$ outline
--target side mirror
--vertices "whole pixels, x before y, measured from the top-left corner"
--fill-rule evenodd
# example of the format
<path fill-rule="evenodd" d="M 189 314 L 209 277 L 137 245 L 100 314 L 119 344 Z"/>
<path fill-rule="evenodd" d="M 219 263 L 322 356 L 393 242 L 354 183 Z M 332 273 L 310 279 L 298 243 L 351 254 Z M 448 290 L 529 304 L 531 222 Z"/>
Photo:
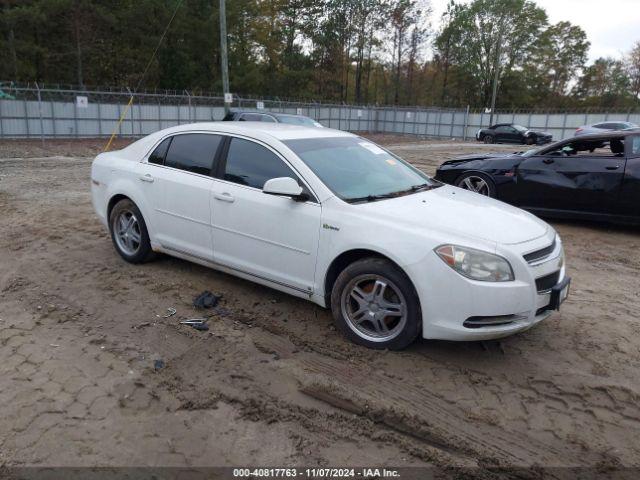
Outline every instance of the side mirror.
<path fill-rule="evenodd" d="M 278 178 L 274 178 L 266 181 L 263 187 L 263 193 L 273 195 L 290 197 L 297 201 L 304 201 L 308 200 L 308 195 L 304 194 L 302 188 L 295 179 L 288 177 L 280 177 Z"/>

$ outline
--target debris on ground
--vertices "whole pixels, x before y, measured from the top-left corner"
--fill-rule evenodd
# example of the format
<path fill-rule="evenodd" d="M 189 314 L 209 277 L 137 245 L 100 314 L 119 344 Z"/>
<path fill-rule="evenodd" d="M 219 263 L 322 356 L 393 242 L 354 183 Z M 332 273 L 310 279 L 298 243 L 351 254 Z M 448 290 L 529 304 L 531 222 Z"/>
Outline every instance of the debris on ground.
<path fill-rule="evenodd" d="M 155 370 L 159 370 L 165 367 L 165 362 L 161 359 L 156 359 L 154 362 L 154 368 Z"/>
<path fill-rule="evenodd" d="M 168 318 L 176 314 L 177 312 L 178 311 L 174 308 L 170 307 L 168 309 L 167 307 L 167 312 L 166 314 L 161 317 L 163 318 Z M 160 315 L 158 315 L 156 316 L 160 317 Z"/>
<path fill-rule="evenodd" d="M 207 320 L 209 319 L 204 318 L 201 318 L 197 319 L 190 319 L 181 321 L 180 324 L 186 325 L 190 326 L 196 330 L 205 331 L 209 330 L 209 325 L 208 327 Z"/>
<path fill-rule="evenodd" d="M 222 296 L 216 295 L 209 291 L 204 291 L 194 299 L 193 305 L 197 308 L 212 308 L 216 306 Z"/>

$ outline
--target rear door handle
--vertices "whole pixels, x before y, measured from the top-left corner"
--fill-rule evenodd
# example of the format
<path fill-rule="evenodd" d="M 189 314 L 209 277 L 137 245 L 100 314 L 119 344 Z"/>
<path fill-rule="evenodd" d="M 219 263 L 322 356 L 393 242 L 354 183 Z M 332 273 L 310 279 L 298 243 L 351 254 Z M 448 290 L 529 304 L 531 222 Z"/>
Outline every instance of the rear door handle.
<path fill-rule="evenodd" d="M 236 200 L 235 199 L 230 193 L 225 192 L 221 194 L 217 193 L 213 193 L 214 198 L 218 200 L 227 202 L 232 203 Z"/>
<path fill-rule="evenodd" d="M 551 164 L 554 163 L 554 159 L 545 159 L 544 158 L 543 163 L 547 164 Z"/>
<path fill-rule="evenodd" d="M 620 168 L 620 165 L 616 165 L 614 166 L 606 166 L 605 168 L 608 170 L 616 170 Z"/>
<path fill-rule="evenodd" d="M 151 183 L 155 182 L 154 181 L 154 179 L 150 174 L 146 174 L 143 176 L 139 177 L 140 181 Z"/>

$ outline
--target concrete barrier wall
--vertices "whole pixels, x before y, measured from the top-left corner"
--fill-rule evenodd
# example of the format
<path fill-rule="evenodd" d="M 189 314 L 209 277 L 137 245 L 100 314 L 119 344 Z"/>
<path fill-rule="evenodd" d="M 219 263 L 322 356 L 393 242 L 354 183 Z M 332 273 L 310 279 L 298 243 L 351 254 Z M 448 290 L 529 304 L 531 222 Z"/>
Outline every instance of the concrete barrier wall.
<path fill-rule="evenodd" d="M 490 115 L 485 113 L 470 113 L 466 110 L 376 107 L 369 107 L 265 101 L 264 111 L 268 111 L 306 115 L 320 122 L 326 127 L 350 131 L 364 131 L 372 133 L 405 134 L 429 137 L 464 139 L 473 139 L 478 130 L 488 126 Z M 118 125 L 118 120 L 126 108 L 128 96 L 123 95 L 116 100 L 105 101 L 94 94 L 86 107 L 78 107 L 75 101 L 16 99 L 0 99 L 0 138 L 35 138 L 108 137 Z M 158 103 L 150 103 L 148 97 L 143 98 L 146 102 L 132 105 L 118 129 L 118 134 L 124 136 L 142 136 L 167 127 L 188 123 L 222 120 L 224 113 L 220 98 L 187 97 L 175 96 L 168 98 L 158 97 Z M 513 123 L 550 132 L 555 140 L 572 136 L 576 128 L 582 125 L 614 120 L 629 121 L 640 124 L 640 113 L 621 112 L 601 113 L 503 113 L 494 114 L 494 123 Z M 243 98 L 235 108 L 256 109 L 257 102 Z"/>

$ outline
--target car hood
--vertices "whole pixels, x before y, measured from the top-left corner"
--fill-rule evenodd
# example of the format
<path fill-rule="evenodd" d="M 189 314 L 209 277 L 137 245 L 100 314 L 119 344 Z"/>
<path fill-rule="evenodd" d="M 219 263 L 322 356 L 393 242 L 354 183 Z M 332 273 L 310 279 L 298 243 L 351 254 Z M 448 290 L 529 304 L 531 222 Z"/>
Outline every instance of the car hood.
<path fill-rule="evenodd" d="M 458 235 L 501 244 L 516 244 L 530 241 L 543 236 L 548 233 L 550 226 L 530 213 L 502 202 L 452 186 L 446 185 L 435 189 L 395 198 L 383 200 L 357 205 L 369 214 L 393 224 L 402 224 L 410 228 L 421 227 L 431 230 L 436 229 Z"/>

